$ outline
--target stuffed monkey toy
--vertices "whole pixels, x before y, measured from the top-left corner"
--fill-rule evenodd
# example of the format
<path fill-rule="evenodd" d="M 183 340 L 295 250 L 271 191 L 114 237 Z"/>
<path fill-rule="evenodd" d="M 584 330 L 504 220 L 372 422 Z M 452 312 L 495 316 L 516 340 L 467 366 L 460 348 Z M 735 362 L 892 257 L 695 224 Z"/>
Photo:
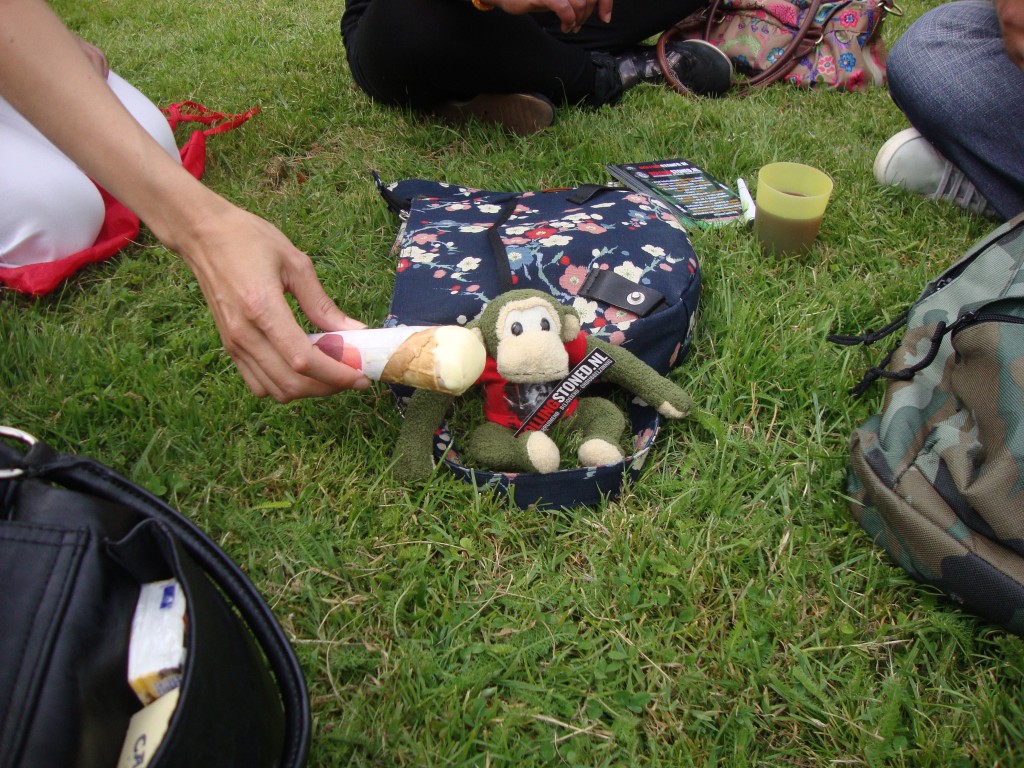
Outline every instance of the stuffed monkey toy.
<path fill-rule="evenodd" d="M 483 387 L 484 409 L 488 422 L 472 431 L 467 446 L 467 453 L 481 469 L 546 473 L 557 470 L 561 461 L 559 447 L 544 431 L 515 432 L 579 362 L 596 348 L 613 360 L 600 380 L 620 386 L 653 406 L 663 416 L 675 419 L 687 417 L 693 404 L 686 392 L 628 351 L 584 333 L 577 312 L 536 289 L 512 290 L 491 301 L 467 327 L 479 333 L 487 353 L 485 368 L 476 385 Z M 615 463 L 624 457 L 619 445 L 626 426 L 626 417 L 616 404 L 602 397 L 580 397 L 560 416 L 565 426 L 580 434 L 578 460 L 583 467 Z M 452 395 L 418 389 L 408 403 L 396 451 L 396 467 L 410 480 L 424 480 L 433 469 L 432 440 L 452 401 Z"/>

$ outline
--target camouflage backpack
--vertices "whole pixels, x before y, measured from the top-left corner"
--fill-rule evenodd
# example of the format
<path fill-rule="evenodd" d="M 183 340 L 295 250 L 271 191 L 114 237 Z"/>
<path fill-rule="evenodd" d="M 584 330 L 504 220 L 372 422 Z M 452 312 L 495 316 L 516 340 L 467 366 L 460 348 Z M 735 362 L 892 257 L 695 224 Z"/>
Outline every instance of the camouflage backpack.
<path fill-rule="evenodd" d="M 860 394 L 877 378 L 888 379 L 882 409 L 852 434 L 848 490 L 853 518 L 916 580 L 936 586 L 964 609 L 1024 636 L 1024 264 L 1024 213 L 999 228 L 971 248 L 964 257 L 929 284 L 904 316 L 882 331 L 857 337 L 833 336 L 829 339 L 844 344 L 873 343 L 903 326 L 903 340 L 879 367 L 871 368 L 853 392 Z"/>

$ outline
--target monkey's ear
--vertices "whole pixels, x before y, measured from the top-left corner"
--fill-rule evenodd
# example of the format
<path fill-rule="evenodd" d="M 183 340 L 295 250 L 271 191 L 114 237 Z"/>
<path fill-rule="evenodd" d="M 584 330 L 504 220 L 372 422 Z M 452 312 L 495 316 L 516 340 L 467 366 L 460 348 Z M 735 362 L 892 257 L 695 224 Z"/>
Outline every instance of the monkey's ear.
<path fill-rule="evenodd" d="M 479 327 L 474 326 L 470 328 L 474 334 L 479 340 L 481 344 L 485 344 L 485 342 L 482 331 Z"/>
<path fill-rule="evenodd" d="M 578 335 L 581 329 L 581 323 L 578 315 L 574 312 L 566 312 L 562 319 L 562 329 L 561 338 L 564 343 L 572 342 Z"/>

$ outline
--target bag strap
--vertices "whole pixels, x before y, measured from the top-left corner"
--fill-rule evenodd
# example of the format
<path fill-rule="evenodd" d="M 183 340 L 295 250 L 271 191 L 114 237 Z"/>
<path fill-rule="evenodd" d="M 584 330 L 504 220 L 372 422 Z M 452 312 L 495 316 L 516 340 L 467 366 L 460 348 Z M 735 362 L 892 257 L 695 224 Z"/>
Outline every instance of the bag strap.
<path fill-rule="evenodd" d="M 225 132 L 236 128 L 246 122 L 251 117 L 260 112 L 260 108 L 256 106 L 251 108 L 244 113 L 232 114 L 212 110 L 199 103 L 192 101 L 174 103 L 161 110 L 167 120 L 173 132 L 181 122 L 192 122 L 210 126 L 201 132 L 207 136 Z"/>
<path fill-rule="evenodd" d="M 208 126 L 207 128 L 194 130 L 180 148 L 182 164 L 195 178 L 202 178 L 206 165 L 206 145 L 208 137 L 237 128 L 261 111 L 259 107 L 253 107 L 243 113 L 233 114 L 212 110 L 194 101 L 186 101 L 174 103 L 160 110 L 165 116 L 172 131 L 176 130 L 181 123 L 196 123 Z"/>
<path fill-rule="evenodd" d="M 498 275 L 498 285 L 500 293 L 505 293 L 514 287 L 512 272 L 506 248 L 501 239 L 500 227 L 505 224 L 514 213 L 521 201 L 519 193 L 504 201 L 498 214 L 487 230 L 487 238 Z M 604 191 L 617 189 L 606 185 L 592 184 L 584 184 L 570 189 L 565 188 L 544 190 L 541 194 L 568 192 L 566 199 L 567 203 L 580 206 L 587 204 L 594 197 Z M 381 185 L 377 176 L 379 189 Z"/>
<path fill-rule="evenodd" d="M 793 37 L 776 61 L 767 69 L 747 79 L 743 88 L 737 91 L 737 95 L 747 95 L 755 88 L 770 85 L 784 78 L 795 66 L 800 59 L 810 53 L 821 39 L 824 23 L 818 24 L 815 19 L 824 0 L 811 0 Z M 688 17 L 667 30 L 659 36 L 656 47 L 657 59 L 663 74 L 673 89 L 683 95 L 692 95 L 691 91 L 679 80 L 669 62 L 666 47 L 668 43 L 686 32 L 693 32 L 703 21 L 702 40 L 709 41 L 714 23 L 725 15 L 721 8 L 723 0 L 713 0 L 710 6 Z M 830 19 L 845 3 L 836 6 L 829 15 Z"/>
<path fill-rule="evenodd" d="M 279 766 L 283 768 L 298 768 L 307 762 L 311 731 L 311 717 L 303 673 L 293 650 L 271 610 L 249 578 L 201 529 L 158 498 L 100 463 L 88 458 L 56 452 L 44 443 L 17 429 L 0 426 L 0 436 L 18 440 L 30 446 L 24 454 L 0 441 L 0 482 L 13 478 L 37 478 L 124 505 L 145 517 L 161 521 L 174 533 L 189 554 L 236 608 L 263 652 L 274 674 L 282 699 L 286 722 L 284 749 Z"/>
<path fill-rule="evenodd" d="M 512 197 L 504 203 L 498 215 L 487 231 L 487 237 L 497 271 L 498 280 L 500 293 L 505 293 L 513 289 L 513 277 L 507 251 L 501 239 L 500 228 L 512 215 L 519 203 L 519 197 Z"/>
<path fill-rule="evenodd" d="M 909 306 L 893 320 L 882 328 L 859 334 L 847 334 L 831 333 L 826 338 L 829 342 L 844 346 L 869 345 L 887 337 L 905 325 L 909 317 L 910 310 Z"/>

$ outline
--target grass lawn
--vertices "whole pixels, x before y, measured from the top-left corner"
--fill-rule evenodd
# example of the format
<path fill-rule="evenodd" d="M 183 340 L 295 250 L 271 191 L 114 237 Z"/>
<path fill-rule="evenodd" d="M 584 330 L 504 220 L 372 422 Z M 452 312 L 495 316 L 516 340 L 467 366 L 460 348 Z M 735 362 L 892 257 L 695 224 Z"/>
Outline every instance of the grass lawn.
<path fill-rule="evenodd" d="M 113 68 L 161 105 L 189 99 L 232 113 L 258 105 L 263 112 L 240 129 L 211 139 L 206 184 L 273 222 L 313 257 L 325 287 L 345 310 L 371 324 L 384 320 L 394 274 L 388 251 L 398 223 L 377 195 L 370 176 L 433 178 L 493 189 L 527 189 L 609 181 L 604 164 L 683 155 L 730 182 L 742 175 L 754 190 L 757 168 L 773 159 L 807 162 L 831 173 L 836 187 L 815 252 L 801 259 L 765 259 L 746 229 L 693 232 L 705 284 L 691 357 L 673 376 L 696 398 L 698 417 L 665 427 L 640 480 L 617 502 L 563 512 L 512 509 L 440 473 L 424 487 L 401 483 L 390 462 L 400 422 L 385 388 L 283 405 L 252 398 L 223 350 L 198 288 L 184 264 L 144 231 L 138 244 L 39 300 L 0 292 L 0 422 L 26 429 L 58 448 L 92 455 L 158 493 L 210 532 L 250 575 L 275 608 L 303 663 L 315 715 L 311 766 L 984 766 L 1024 764 L 1022 640 L 968 617 L 894 567 L 848 516 L 843 497 L 849 432 L 880 405 L 880 387 L 858 402 L 845 392 L 885 350 L 853 351 L 828 344 L 826 333 L 878 327 L 915 299 L 923 285 L 993 226 L 990 222 L 875 184 L 870 167 L 877 148 L 906 123 L 883 89 L 849 95 L 776 86 L 748 98 L 690 101 L 654 85 L 633 89 L 615 109 L 560 111 L 553 129 L 520 139 L 477 124 L 458 131 L 423 116 L 374 106 L 351 82 L 338 32 L 342 2 L 113 0 L 85 3 L 57 0 L 53 5 L 73 29 L 105 50 Z M 889 42 L 936 0 L 924 0 L 887 24 Z"/>

